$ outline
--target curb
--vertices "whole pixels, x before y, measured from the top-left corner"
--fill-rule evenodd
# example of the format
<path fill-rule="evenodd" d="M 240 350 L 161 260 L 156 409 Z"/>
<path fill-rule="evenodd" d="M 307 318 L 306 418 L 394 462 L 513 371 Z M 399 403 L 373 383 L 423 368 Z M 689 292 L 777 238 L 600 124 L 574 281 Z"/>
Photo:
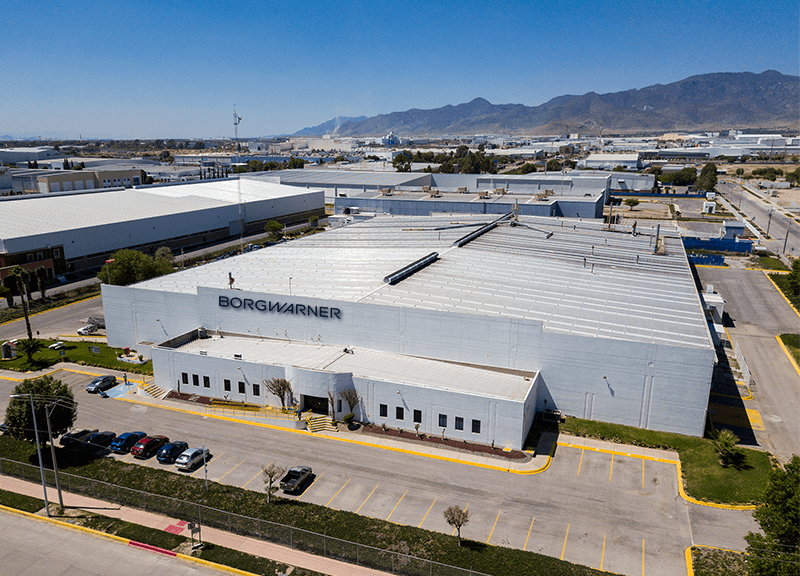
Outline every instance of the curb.
<path fill-rule="evenodd" d="M 795 313 L 800 317 L 800 313 L 797 309 L 783 292 L 777 285 L 769 276 L 768 272 L 764 272 L 765 276 L 782 297 L 785 299 L 787 303 Z"/>
<path fill-rule="evenodd" d="M 791 353 L 781 339 L 779 335 L 774 336 L 784 352 L 799 376 L 800 376 L 800 368 Z"/>

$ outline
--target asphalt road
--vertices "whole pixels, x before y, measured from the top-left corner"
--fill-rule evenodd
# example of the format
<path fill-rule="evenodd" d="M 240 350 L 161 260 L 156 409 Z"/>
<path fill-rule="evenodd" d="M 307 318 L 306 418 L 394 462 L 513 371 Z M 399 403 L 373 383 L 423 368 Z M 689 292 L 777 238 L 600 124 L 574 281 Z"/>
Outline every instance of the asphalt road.
<path fill-rule="evenodd" d="M 71 305 L 53 309 L 30 317 L 31 328 L 35 337 L 38 331 L 41 338 L 56 339 L 63 335 L 78 339 L 77 330 L 82 327 L 90 316 L 103 316 L 102 298 L 98 296 Z M 0 342 L 13 338 L 27 338 L 24 317 L 20 319 L 0 325 Z M 101 331 L 93 336 L 101 336 L 105 333 Z"/>
<path fill-rule="evenodd" d="M 713 284 L 715 290 L 726 300 L 725 309 L 730 319 L 728 331 L 732 339 L 739 344 L 753 378 L 753 402 L 760 413 L 766 431 L 767 449 L 784 462 L 800 451 L 800 378 L 783 351 L 775 337 L 782 333 L 797 333 L 800 329 L 800 319 L 762 271 L 698 267 L 697 271 L 703 284 Z"/>
<path fill-rule="evenodd" d="M 143 574 L 168 574 L 172 576 L 217 576 L 226 572 L 177 558 L 155 553 L 44 521 L 6 512 L 0 510 L 0 573 L 4 576 L 97 576 L 111 574 L 118 576 L 139 576 Z"/>

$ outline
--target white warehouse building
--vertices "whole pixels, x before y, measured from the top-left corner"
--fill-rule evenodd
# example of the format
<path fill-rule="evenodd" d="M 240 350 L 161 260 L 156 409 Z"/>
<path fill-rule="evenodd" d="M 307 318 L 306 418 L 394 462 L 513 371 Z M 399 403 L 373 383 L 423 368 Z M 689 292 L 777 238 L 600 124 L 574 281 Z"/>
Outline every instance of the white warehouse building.
<path fill-rule="evenodd" d="M 289 380 L 301 408 L 327 413 L 332 395 L 334 415 L 341 419 L 349 409 L 341 403 L 341 390 L 354 387 L 362 399 L 354 413 L 359 420 L 423 432 L 521 449 L 536 411 L 560 410 L 562 414 L 690 435 L 703 434 L 715 356 L 711 335 L 678 234 L 604 229 L 602 224 L 544 217 L 518 217 L 508 214 L 495 221 L 485 215 L 385 216 L 127 287 L 102 286 L 109 345 L 132 347 L 153 358 L 156 383 L 162 388 L 242 402 L 276 405 L 279 400 L 265 391 L 264 380 L 278 376 Z"/>

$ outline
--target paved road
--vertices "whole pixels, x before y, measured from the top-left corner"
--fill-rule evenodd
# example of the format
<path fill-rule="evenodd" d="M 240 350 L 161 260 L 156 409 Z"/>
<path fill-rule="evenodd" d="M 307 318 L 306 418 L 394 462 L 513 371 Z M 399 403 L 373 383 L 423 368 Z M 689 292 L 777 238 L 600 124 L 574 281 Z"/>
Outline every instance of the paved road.
<path fill-rule="evenodd" d="M 86 320 L 91 316 L 103 316 L 102 298 L 99 296 L 67 306 L 50 310 L 44 313 L 37 314 L 30 317 L 31 327 L 35 337 L 38 331 L 41 338 L 57 339 L 61 335 L 66 335 L 78 339 L 77 330 L 84 325 Z M 0 342 L 13 338 L 26 338 L 26 330 L 24 318 L 0 325 Z M 95 335 L 103 335 L 102 331 Z"/>
<path fill-rule="evenodd" d="M 0 573 L 4 576 L 97 576 L 111 574 L 118 576 L 140 576 L 144 574 L 168 574 L 172 576 L 215 576 L 228 573 L 192 562 L 147 551 L 105 538 L 52 523 L 0 510 Z"/>
<path fill-rule="evenodd" d="M 800 328 L 800 319 L 761 271 L 697 267 L 697 271 L 704 286 L 710 282 L 726 301 L 725 309 L 732 323 L 728 328 L 731 338 L 739 344 L 755 383 L 752 388 L 754 397 L 753 402 L 760 413 L 767 433 L 767 449 L 783 461 L 787 461 L 800 450 L 800 378 L 776 340 L 775 336 L 782 333 L 797 333 Z"/>

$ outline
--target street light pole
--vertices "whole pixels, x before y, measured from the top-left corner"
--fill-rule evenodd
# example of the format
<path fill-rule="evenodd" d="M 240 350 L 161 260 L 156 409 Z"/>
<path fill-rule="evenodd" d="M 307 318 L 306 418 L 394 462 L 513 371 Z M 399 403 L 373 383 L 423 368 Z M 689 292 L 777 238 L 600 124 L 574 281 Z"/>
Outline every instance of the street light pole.
<path fill-rule="evenodd" d="M 772 210 L 771 206 L 770 209 L 768 213 L 768 224 L 766 232 L 766 237 L 769 238 L 769 231 L 771 223 Z"/>
<path fill-rule="evenodd" d="M 782 253 L 785 255 L 786 253 L 786 248 L 789 234 L 791 226 L 787 226 L 787 230 L 784 242 Z"/>
<path fill-rule="evenodd" d="M 49 503 L 48 501 L 46 483 L 43 463 L 36 419 L 35 410 L 32 393 L 26 394 L 15 394 L 11 395 L 11 398 L 20 398 L 26 396 L 28 396 L 30 400 L 37 450 L 40 472 L 44 496 L 45 508 L 47 516 L 50 517 Z"/>
<path fill-rule="evenodd" d="M 46 406 L 46 411 L 45 409 L 46 416 L 48 435 L 50 445 L 53 467 L 55 476 L 55 480 L 58 496 L 60 508 L 64 508 L 63 498 L 59 479 L 57 463 L 54 445 L 52 436 L 50 420 L 51 411 L 47 408 L 54 408 L 58 401 L 54 401 Z"/>

